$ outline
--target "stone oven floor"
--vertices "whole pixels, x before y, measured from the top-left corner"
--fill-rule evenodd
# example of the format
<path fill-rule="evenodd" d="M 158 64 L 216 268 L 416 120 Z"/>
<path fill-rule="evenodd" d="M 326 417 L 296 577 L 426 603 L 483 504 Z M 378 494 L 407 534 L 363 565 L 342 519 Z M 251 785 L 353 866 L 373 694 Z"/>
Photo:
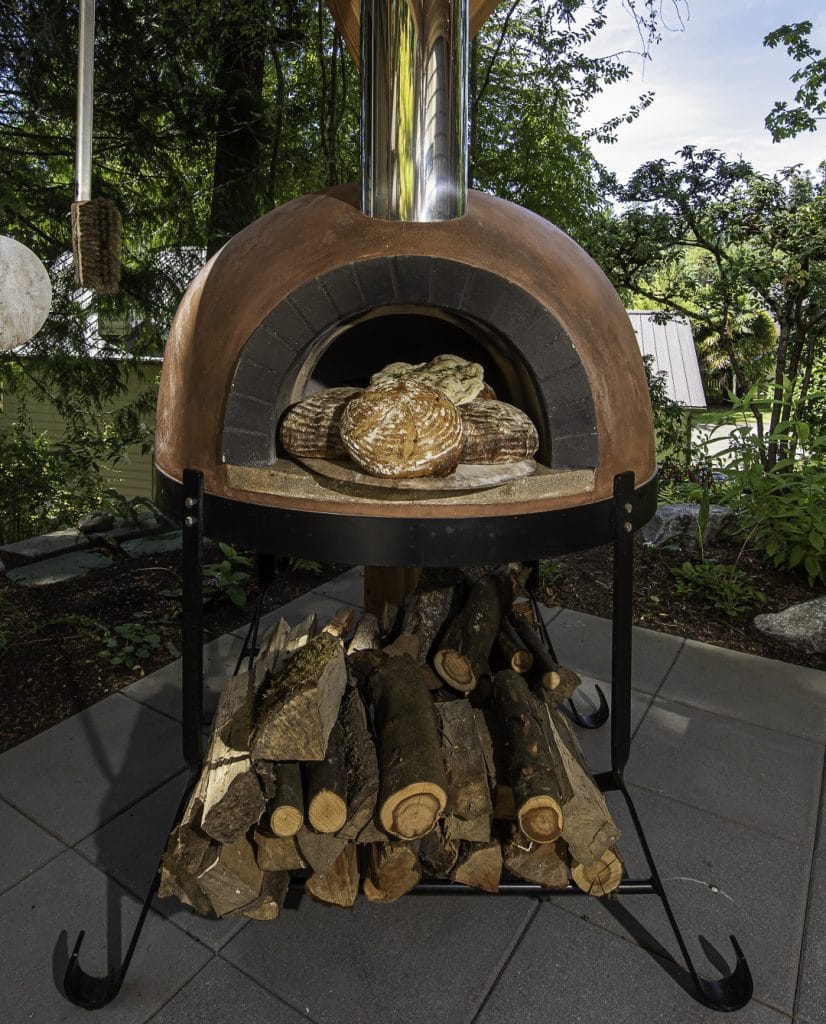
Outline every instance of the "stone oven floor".
<path fill-rule="evenodd" d="M 198 919 L 171 900 L 155 902 L 119 999 L 93 1017 L 102 1022 L 298 1024 L 301 1019 L 323 1024 L 528 1024 L 542 1022 L 691 1024 L 721 1019 L 691 999 L 676 946 L 656 896 L 627 896 L 606 905 L 584 896 L 561 896 L 543 903 L 530 896 L 406 897 L 389 907 L 360 902 L 346 914 L 303 898 L 274 923 Z M 699 972 L 713 978 L 732 957 L 728 934 L 738 936 L 754 973 L 755 999 L 735 1018 L 751 1024 L 826 1023 L 826 827 L 823 814 L 826 737 L 826 674 L 636 628 L 633 703 L 635 733 L 627 780 Z M 77 931 L 87 929 L 81 962 L 88 972 L 104 974 L 107 955 L 116 963 L 129 935 L 184 784 L 177 717 L 179 664 L 175 662 L 0 756 L 0 1021 L 44 1024 L 89 1019 L 60 995 L 60 980 Z M 609 622 L 567 610 L 546 610 L 559 659 L 587 676 L 586 691 L 609 674 Z M 321 614 L 360 600 L 359 570 L 352 570 L 280 610 L 292 622 L 316 607 Z M 233 633 L 207 646 L 208 693 L 213 702 L 222 676 L 231 671 L 242 639 Z M 593 771 L 608 766 L 608 730 L 582 734 Z M 643 873 L 630 824 L 621 846 L 631 875 Z"/>

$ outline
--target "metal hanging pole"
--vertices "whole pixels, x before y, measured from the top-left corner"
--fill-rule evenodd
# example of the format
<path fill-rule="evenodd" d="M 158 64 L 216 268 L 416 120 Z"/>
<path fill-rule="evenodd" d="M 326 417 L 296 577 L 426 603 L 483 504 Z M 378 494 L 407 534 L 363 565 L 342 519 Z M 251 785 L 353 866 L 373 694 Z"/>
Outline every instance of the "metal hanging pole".
<path fill-rule="evenodd" d="M 95 14 L 95 0 L 80 0 L 79 43 L 78 52 L 76 142 L 76 161 L 75 202 L 87 201 L 91 199 L 92 172 L 92 137 L 93 115 L 94 72 Z"/>

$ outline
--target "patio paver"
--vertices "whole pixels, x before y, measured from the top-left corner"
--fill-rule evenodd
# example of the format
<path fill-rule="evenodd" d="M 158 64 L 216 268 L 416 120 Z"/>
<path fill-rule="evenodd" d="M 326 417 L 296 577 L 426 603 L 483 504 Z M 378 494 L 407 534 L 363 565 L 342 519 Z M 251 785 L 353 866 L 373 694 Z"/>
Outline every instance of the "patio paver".
<path fill-rule="evenodd" d="M 826 851 L 820 851 L 814 860 L 804 941 L 804 952 L 802 960 L 798 992 L 798 999 L 795 1009 L 795 1024 L 822 1024 L 826 1019 Z"/>
<path fill-rule="evenodd" d="M 77 550 L 15 569 L 8 570 L 6 574 L 9 580 L 23 586 L 37 586 L 54 584 L 85 575 L 94 570 L 112 566 L 112 559 L 107 555 L 97 551 Z"/>
<path fill-rule="evenodd" d="M 0 836 L 2 836 L 2 857 L 0 857 L 0 894 L 32 873 L 65 850 L 65 846 L 56 839 L 5 802 L 0 799 Z"/>

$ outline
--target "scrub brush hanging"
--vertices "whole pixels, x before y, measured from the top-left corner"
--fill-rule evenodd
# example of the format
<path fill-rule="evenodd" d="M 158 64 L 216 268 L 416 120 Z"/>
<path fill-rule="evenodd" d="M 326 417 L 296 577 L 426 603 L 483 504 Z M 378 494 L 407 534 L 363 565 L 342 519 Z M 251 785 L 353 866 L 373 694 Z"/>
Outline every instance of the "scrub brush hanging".
<path fill-rule="evenodd" d="M 72 242 L 77 283 L 100 294 L 115 294 L 118 290 L 121 272 L 122 224 L 120 213 L 112 200 L 103 198 L 91 199 L 92 161 L 92 128 L 94 75 L 95 0 L 81 0 L 79 33 L 75 200 L 71 209 Z"/>

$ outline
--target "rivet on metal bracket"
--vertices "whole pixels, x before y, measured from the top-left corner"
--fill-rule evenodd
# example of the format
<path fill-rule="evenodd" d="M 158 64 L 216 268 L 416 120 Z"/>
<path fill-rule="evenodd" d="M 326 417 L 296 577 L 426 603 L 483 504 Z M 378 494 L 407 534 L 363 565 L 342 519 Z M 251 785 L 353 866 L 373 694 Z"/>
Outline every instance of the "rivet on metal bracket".
<path fill-rule="evenodd" d="M 191 516 L 186 516 L 184 519 L 184 525 L 187 527 L 191 527 L 197 524 L 198 520 L 197 517 Z"/>
<path fill-rule="evenodd" d="M 631 502 L 627 502 L 623 505 L 623 509 L 625 513 L 630 514 L 633 512 L 633 506 Z"/>
<path fill-rule="evenodd" d="M 627 532 L 631 532 L 633 528 L 633 523 L 627 521 L 623 523 L 623 529 Z"/>
<path fill-rule="evenodd" d="M 187 497 L 185 500 L 185 508 L 196 508 L 198 504 L 198 499 L 194 497 Z"/>

